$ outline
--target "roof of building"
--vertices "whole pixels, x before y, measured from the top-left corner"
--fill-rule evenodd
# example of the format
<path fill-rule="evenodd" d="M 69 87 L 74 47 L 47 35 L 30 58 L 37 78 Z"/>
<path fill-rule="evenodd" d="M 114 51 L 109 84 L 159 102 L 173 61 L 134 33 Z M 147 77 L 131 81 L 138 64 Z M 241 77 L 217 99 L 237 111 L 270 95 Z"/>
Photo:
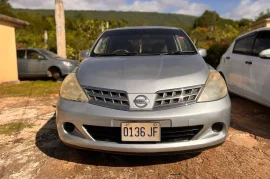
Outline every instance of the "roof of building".
<path fill-rule="evenodd" d="M 251 27 L 253 27 L 259 24 L 267 22 L 270 22 L 270 18 L 265 18 L 267 19 L 263 19 L 259 21 L 252 24 Z"/>
<path fill-rule="evenodd" d="M 2 21 L 7 22 L 11 24 L 15 27 L 17 28 L 21 28 L 26 26 L 30 24 L 29 23 L 25 21 L 21 20 L 8 16 L 1 14 L 0 15 L 0 21 Z"/>

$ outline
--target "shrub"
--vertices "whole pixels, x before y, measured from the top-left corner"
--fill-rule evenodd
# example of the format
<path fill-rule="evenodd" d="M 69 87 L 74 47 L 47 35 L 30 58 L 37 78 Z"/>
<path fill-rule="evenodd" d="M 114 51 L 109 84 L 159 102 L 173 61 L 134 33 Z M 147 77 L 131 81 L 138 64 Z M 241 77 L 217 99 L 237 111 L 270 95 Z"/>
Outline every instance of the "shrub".
<path fill-rule="evenodd" d="M 219 65 L 220 61 L 220 60 L 222 56 L 227 50 L 230 44 L 226 43 L 215 43 L 211 45 L 207 51 L 207 57 L 205 57 L 205 61 L 210 65 L 215 68 Z"/>

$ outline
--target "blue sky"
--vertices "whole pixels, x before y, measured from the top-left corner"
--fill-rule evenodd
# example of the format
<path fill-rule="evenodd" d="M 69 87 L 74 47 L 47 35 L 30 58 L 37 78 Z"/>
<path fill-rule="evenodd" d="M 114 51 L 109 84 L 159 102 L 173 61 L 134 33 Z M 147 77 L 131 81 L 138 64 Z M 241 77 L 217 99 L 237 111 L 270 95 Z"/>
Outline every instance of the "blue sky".
<path fill-rule="evenodd" d="M 234 19 L 249 18 L 254 19 L 260 12 L 265 11 L 270 7 L 270 0 L 63 0 L 65 9 L 82 10 L 105 10 L 128 11 L 157 12 L 166 13 L 172 13 L 187 14 L 192 15 L 199 16 L 206 10 L 215 10 L 223 17 Z M 37 0 L 10 0 L 13 7 L 18 8 L 43 9 L 54 9 L 54 0 L 45 0 L 41 1 Z"/>

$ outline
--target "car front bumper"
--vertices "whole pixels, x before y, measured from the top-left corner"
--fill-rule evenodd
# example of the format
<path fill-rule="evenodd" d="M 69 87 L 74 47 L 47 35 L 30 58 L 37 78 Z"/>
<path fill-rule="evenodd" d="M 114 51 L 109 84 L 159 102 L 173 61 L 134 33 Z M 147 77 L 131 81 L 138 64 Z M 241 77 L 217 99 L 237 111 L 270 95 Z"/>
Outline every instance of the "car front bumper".
<path fill-rule="evenodd" d="M 72 146 L 89 149 L 113 152 L 142 154 L 180 152 L 198 151 L 202 149 L 209 148 L 222 144 L 226 139 L 230 123 L 231 102 L 228 94 L 226 97 L 220 100 L 211 102 L 199 103 L 165 110 L 155 111 L 124 111 L 106 108 L 86 103 L 75 102 L 66 100 L 60 97 L 59 98 L 57 106 L 57 129 L 61 140 L 65 143 Z M 160 122 L 161 127 L 181 127 L 203 125 L 203 128 L 191 140 L 187 141 L 160 143 L 149 144 L 131 143 L 132 144 L 123 143 L 100 141 L 95 140 L 83 125 L 110 127 L 120 127 L 121 122 L 130 122 L 128 121 L 137 122 Z M 72 122 L 76 127 L 75 131 L 69 134 L 62 125 L 66 122 Z M 220 121 L 224 126 L 221 132 L 214 132 L 212 129 L 212 125 Z"/>

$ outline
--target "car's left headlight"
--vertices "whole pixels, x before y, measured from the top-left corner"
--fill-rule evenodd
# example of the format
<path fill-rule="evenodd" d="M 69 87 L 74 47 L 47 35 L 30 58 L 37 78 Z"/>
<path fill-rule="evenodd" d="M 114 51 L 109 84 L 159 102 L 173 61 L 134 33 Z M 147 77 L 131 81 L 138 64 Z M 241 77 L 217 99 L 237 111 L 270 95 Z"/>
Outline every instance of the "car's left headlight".
<path fill-rule="evenodd" d="M 63 82 L 60 91 L 60 96 L 65 99 L 68 100 L 82 102 L 88 102 L 89 100 L 84 91 L 81 87 L 77 80 L 76 75 L 75 73 L 72 73 L 68 75 Z"/>
<path fill-rule="evenodd" d="M 210 72 L 207 81 L 203 90 L 197 101 L 198 102 L 206 102 L 218 100 L 226 96 L 228 92 L 227 89 L 226 83 L 220 73 L 214 70 L 210 70 Z"/>
<path fill-rule="evenodd" d="M 63 64 L 68 67 L 72 66 L 72 63 L 70 62 L 64 61 Z"/>

